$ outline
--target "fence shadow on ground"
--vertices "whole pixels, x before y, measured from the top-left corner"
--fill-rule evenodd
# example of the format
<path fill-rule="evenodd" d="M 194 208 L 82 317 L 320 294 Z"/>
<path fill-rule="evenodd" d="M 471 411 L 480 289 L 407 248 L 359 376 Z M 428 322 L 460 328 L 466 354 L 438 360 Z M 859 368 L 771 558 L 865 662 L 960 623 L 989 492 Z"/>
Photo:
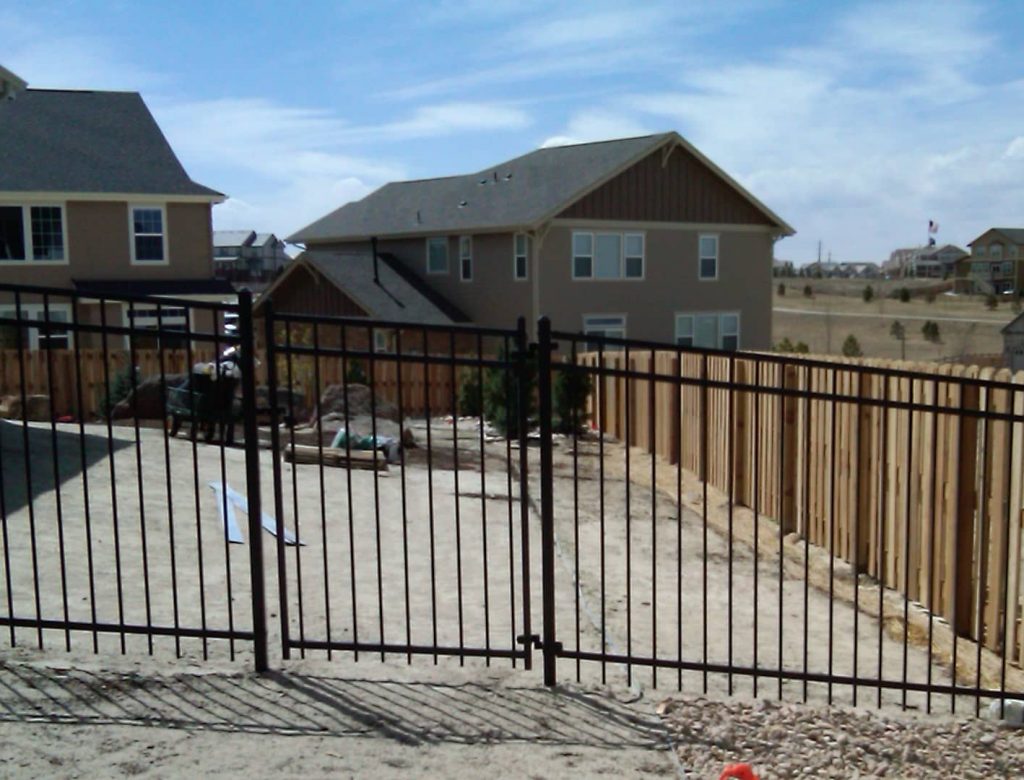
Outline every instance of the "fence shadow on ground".
<path fill-rule="evenodd" d="M 159 676 L 74 669 L 59 670 L 0 663 L 0 722 L 150 727 L 231 733 L 383 739 L 410 746 L 448 743 L 465 745 L 514 743 L 609 748 L 664 748 L 664 732 L 655 716 L 642 714 L 608 695 L 568 689 L 511 686 L 470 681 L 457 684 L 330 677 L 295 672 L 252 675 L 182 674 Z"/>

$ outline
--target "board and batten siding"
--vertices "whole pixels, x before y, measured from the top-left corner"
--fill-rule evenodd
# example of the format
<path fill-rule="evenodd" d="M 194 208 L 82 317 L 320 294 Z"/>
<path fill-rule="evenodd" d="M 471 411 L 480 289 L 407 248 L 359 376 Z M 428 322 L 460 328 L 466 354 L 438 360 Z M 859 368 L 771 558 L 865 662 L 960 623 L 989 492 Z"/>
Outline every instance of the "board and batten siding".
<path fill-rule="evenodd" d="M 588 219 L 758 225 L 772 226 L 771 220 L 693 154 L 682 148 L 675 148 L 663 164 L 664 153 L 660 148 L 577 201 L 557 216 L 562 219 Z"/>

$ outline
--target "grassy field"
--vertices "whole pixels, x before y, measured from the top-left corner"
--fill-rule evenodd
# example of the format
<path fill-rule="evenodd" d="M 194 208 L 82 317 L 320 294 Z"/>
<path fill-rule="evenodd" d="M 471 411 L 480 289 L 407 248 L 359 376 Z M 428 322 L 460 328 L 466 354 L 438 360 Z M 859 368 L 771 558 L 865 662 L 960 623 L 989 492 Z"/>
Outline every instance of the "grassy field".
<path fill-rule="evenodd" d="M 984 297 L 946 294 L 926 295 L 927 289 L 942 283 L 937 280 L 842 280 L 787 279 L 776 280 L 774 294 L 773 339 L 777 343 L 786 338 L 795 343 L 802 340 L 817 354 L 840 354 L 844 341 L 850 333 L 857 337 L 865 357 L 900 358 L 902 346 L 907 359 L 927 360 L 999 353 L 1002 349 L 1001 328 L 1016 315 L 1009 301 L 1001 301 L 995 310 L 987 309 Z M 929 319 L 939 326 L 940 342 L 932 343 L 923 338 L 922 327 Z M 905 327 L 906 341 L 904 346 L 889 333 L 896 319 Z M 912 299 L 905 303 L 889 296 L 905 285 L 911 291 Z M 876 294 L 870 302 L 863 301 L 863 290 L 870 283 Z M 803 290 L 808 283 L 812 289 L 812 297 L 805 296 Z M 786 286 L 785 295 L 778 295 L 780 281 Z"/>

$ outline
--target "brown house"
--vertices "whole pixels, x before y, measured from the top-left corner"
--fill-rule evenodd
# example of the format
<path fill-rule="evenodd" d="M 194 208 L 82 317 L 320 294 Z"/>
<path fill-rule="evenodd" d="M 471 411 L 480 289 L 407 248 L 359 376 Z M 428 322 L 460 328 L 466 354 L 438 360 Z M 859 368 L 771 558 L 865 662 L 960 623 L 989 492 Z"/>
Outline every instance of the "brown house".
<path fill-rule="evenodd" d="M 547 314 L 557 329 L 710 347 L 759 349 L 770 347 L 773 243 L 794 230 L 675 132 L 643 137 L 541 149 L 469 175 L 388 184 L 363 199 L 344 206 L 289 237 L 312 251 L 338 253 L 338 259 L 370 252 L 371 239 L 378 238 L 378 251 L 481 326 L 512 327 L 520 314 L 532 322 Z"/>
<path fill-rule="evenodd" d="M 72 289 L 84 294 L 77 313 L 80 322 L 97 323 L 101 320 L 97 297 L 104 293 L 129 293 L 223 301 L 234 295 L 230 284 L 213 278 L 211 208 L 226 196 L 190 180 L 145 104 L 137 93 L 29 89 L 23 80 L 0 67 L 0 284 L 23 284 Z M 69 347 L 73 336 L 66 330 L 54 327 L 22 329 L 27 346 Z M 71 321 L 71 298 L 52 298 L 48 306 L 51 323 Z M 43 319 L 43 299 L 27 296 L 22 299 L 21 318 Z M 156 327 L 156 311 L 139 304 L 133 312 L 137 327 Z M 128 310 L 120 304 L 107 304 L 106 323 L 120 325 L 128 321 Z M 183 309 L 162 312 L 163 327 L 185 328 Z M 0 317 L 14 317 L 13 294 L 0 291 Z M 191 323 L 200 330 L 205 323 Z"/>
<path fill-rule="evenodd" d="M 956 269 L 955 287 L 958 292 L 1005 295 L 1020 294 L 1024 289 L 1024 228 L 991 228 L 968 244 L 972 253 L 957 262 Z"/>

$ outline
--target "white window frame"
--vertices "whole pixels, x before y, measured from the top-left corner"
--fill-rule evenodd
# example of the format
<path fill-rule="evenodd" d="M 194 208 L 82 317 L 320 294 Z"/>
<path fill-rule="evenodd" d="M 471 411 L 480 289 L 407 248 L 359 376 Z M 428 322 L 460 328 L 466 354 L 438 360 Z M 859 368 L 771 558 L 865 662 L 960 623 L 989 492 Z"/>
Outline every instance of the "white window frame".
<path fill-rule="evenodd" d="M 571 234 L 570 259 L 572 280 L 577 281 L 606 282 L 640 282 L 645 280 L 646 274 L 646 231 L 600 231 L 572 230 Z M 599 236 L 610 236 L 618 236 L 619 242 L 618 275 L 613 277 L 597 277 L 596 272 L 596 264 L 597 240 Z M 637 276 L 626 276 L 626 241 L 628 237 L 639 237 L 642 245 L 641 260 L 641 274 Z M 586 235 L 590 237 L 591 243 L 591 251 L 589 255 L 577 254 L 575 250 L 575 241 L 577 235 Z M 589 257 L 591 274 L 585 276 L 576 274 L 576 257 Z"/>
<path fill-rule="evenodd" d="M 39 327 L 33 327 L 32 322 L 37 324 L 42 321 L 46 308 L 43 303 L 22 303 L 20 307 L 20 318 L 23 323 L 22 328 L 28 328 L 29 341 L 28 346 L 29 350 L 39 350 L 40 334 Z M 74 342 L 74 332 L 71 327 L 73 319 L 71 303 L 49 303 L 49 310 L 51 315 L 55 312 L 63 312 L 67 318 L 64 324 L 68 326 L 66 334 L 67 346 L 60 349 L 72 349 Z M 0 304 L 0 317 L 11 319 L 16 319 L 17 307 L 13 304 Z M 50 319 L 54 324 L 59 321 Z"/>
<path fill-rule="evenodd" d="M 528 234 L 520 232 L 513 234 L 513 280 L 521 282 L 529 280 L 530 270 L 531 238 Z M 519 253 L 518 244 L 518 240 L 521 236 L 523 240 L 524 246 L 524 253 Z M 518 274 L 520 257 L 523 258 L 523 266 L 525 273 L 521 276 Z"/>
<path fill-rule="evenodd" d="M 473 243 L 472 236 L 464 235 L 459 237 L 459 271 L 460 281 L 465 282 L 472 282 L 474 274 L 473 271 Z M 466 274 L 467 266 L 468 261 L 468 265 L 469 275 Z"/>
<path fill-rule="evenodd" d="M 716 281 L 719 279 L 720 249 L 720 234 L 714 233 L 702 233 L 698 235 L 698 250 L 697 277 L 699 281 Z M 702 251 L 702 245 L 705 239 L 713 239 L 715 243 L 715 251 L 713 257 L 715 264 L 715 272 L 713 276 L 705 276 L 702 271 L 703 261 L 706 258 L 711 258 L 711 255 L 704 255 Z"/>
<path fill-rule="evenodd" d="M 151 267 L 169 266 L 170 262 L 168 236 L 168 226 L 166 208 L 164 204 L 131 203 L 128 207 L 130 262 L 132 266 Z M 138 260 L 136 256 L 136 238 L 134 216 L 135 210 L 144 210 L 157 211 L 161 212 L 162 240 L 163 260 Z M 156 235 L 143 233 L 143 236 Z"/>
<path fill-rule="evenodd" d="M 723 339 L 727 336 L 736 336 L 736 351 L 741 350 L 742 338 L 742 316 L 740 311 L 692 311 L 678 312 L 674 313 L 673 343 L 679 346 L 680 320 L 690 320 L 691 343 L 683 348 L 698 349 L 706 349 L 706 347 L 695 347 L 693 341 L 697 317 L 714 316 L 718 317 L 717 344 L 710 349 L 724 350 Z M 727 316 L 736 316 L 736 334 L 724 334 L 723 319 Z"/>
<path fill-rule="evenodd" d="M 449 240 L 447 236 L 435 236 L 431 237 L 427 237 L 425 241 L 425 247 L 426 255 L 425 259 L 426 267 L 426 273 L 429 275 L 446 275 L 450 273 L 449 253 Z M 445 253 L 444 256 L 444 270 L 432 270 L 431 265 L 431 256 L 430 251 L 432 243 L 443 243 Z"/>
<path fill-rule="evenodd" d="M 596 335 L 592 331 L 593 326 L 590 321 L 597 320 L 606 320 L 617 319 L 621 321 L 622 336 L 611 336 L 611 338 L 627 338 L 627 314 L 623 313 L 591 313 L 582 315 L 582 331 L 583 335 Z M 602 333 L 605 328 L 598 326 L 602 328 Z"/>
<path fill-rule="evenodd" d="M 25 252 L 25 257 L 21 259 L 6 259 L 0 260 L 0 266 L 21 267 L 54 266 L 64 266 L 70 263 L 69 252 L 68 230 L 65 204 L 57 202 L 0 202 L 0 207 L 7 207 L 20 208 L 22 212 L 22 224 Z M 61 216 L 62 242 L 63 260 L 33 260 L 34 250 L 32 234 L 31 215 L 31 208 L 59 208 Z"/>

